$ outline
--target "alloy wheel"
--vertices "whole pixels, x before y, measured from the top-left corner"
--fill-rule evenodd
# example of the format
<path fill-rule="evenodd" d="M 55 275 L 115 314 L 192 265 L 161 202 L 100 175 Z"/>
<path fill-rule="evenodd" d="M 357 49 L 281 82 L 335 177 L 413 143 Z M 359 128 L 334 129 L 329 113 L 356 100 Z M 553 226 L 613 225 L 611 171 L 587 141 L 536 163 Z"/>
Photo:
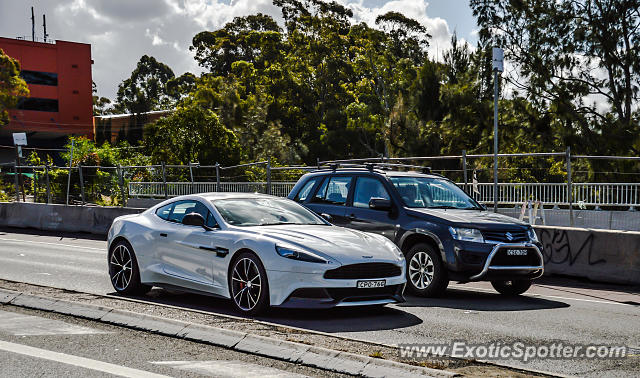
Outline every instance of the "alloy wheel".
<path fill-rule="evenodd" d="M 428 287 L 432 282 L 434 274 L 434 263 L 430 256 L 425 252 L 420 251 L 414 254 L 409 264 L 409 276 L 412 284 L 418 289 L 422 290 Z"/>
<path fill-rule="evenodd" d="M 131 281 L 132 275 L 133 274 L 131 253 L 125 244 L 120 244 L 113 250 L 110 261 L 111 279 L 114 286 L 118 291 L 122 291 L 126 289 Z"/>
<path fill-rule="evenodd" d="M 235 262 L 232 274 L 232 291 L 233 299 L 238 307 L 244 311 L 251 311 L 258 303 L 262 289 L 262 278 L 257 265 L 252 259 L 244 257 Z"/>

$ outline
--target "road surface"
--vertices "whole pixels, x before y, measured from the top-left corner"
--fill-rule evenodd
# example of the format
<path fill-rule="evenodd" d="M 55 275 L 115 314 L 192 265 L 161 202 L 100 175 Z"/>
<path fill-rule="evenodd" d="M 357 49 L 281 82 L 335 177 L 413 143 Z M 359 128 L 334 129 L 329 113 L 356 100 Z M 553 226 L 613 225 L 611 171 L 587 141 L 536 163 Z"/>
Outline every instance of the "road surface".
<path fill-rule="evenodd" d="M 454 340 L 461 340 L 471 343 L 500 343 L 504 345 L 522 342 L 528 345 L 546 345 L 555 340 L 568 344 L 597 344 L 628 346 L 635 355 L 621 360 L 593 359 L 536 359 L 525 364 L 516 360 L 498 360 L 503 363 L 557 373 L 582 376 L 622 375 L 635 376 L 640 375 L 640 360 L 637 355 L 640 348 L 640 295 L 637 288 L 587 283 L 568 279 L 546 278 L 537 283 L 526 295 L 514 298 L 499 296 L 487 283 L 476 283 L 463 285 L 451 284 L 445 297 L 436 299 L 408 297 L 406 303 L 390 306 L 379 312 L 370 312 L 358 308 L 323 311 L 275 311 L 263 319 L 271 322 L 386 344 L 413 343 L 450 343 Z M 5 279 L 97 294 L 110 294 L 114 292 L 107 275 L 106 242 L 86 235 L 56 235 L 10 229 L 0 232 L 0 279 Z M 194 295 L 167 295 L 148 299 L 184 307 L 236 315 L 227 301 Z"/>

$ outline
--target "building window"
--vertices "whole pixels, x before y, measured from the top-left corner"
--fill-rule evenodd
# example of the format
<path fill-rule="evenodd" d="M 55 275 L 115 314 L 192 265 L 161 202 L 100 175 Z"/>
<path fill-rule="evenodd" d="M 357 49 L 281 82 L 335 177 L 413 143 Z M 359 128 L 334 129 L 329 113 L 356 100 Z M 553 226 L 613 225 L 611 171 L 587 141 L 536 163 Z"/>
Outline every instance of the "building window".
<path fill-rule="evenodd" d="M 50 112 L 58 112 L 58 100 L 53 99 L 33 98 L 21 98 L 18 102 L 17 109 L 24 110 L 28 110 Z"/>
<path fill-rule="evenodd" d="M 26 83 L 31 84 L 43 85 L 54 86 L 58 86 L 58 75 L 55 73 L 36 71 L 22 70 L 20 76 L 24 79 Z"/>

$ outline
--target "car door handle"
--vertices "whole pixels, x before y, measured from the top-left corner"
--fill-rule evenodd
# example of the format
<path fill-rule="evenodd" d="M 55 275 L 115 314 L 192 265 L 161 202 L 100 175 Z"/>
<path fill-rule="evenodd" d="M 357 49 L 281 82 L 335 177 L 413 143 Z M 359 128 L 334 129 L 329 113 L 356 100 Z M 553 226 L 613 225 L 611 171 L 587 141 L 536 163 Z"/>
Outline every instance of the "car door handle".
<path fill-rule="evenodd" d="M 166 233 L 160 233 L 160 235 L 159 233 L 160 237 L 168 237 L 168 234 Z"/>
<path fill-rule="evenodd" d="M 354 220 L 358 219 L 354 214 L 350 214 L 348 217 L 349 220 Z"/>

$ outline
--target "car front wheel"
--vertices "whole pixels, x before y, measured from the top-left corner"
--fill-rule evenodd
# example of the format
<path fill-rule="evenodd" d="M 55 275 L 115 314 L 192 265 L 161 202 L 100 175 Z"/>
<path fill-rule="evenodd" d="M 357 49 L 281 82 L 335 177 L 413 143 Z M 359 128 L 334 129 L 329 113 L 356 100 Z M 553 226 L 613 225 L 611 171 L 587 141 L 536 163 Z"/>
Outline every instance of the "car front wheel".
<path fill-rule="evenodd" d="M 514 296 L 519 295 L 527 291 L 530 287 L 532 283 L 530 280 L 511 280 L 501 281 L 495 280 L 490 282 L 495 290 L 504 295 Z"/>
<path fill-rule="evenodd" d="M 140 274 L 137 260 L 131 244 L 124 240 L 120 240 L 113 244 L 109 252 L 108 260 L 109 262 L 109 274 L 112 285 L 118 293 L 126 295 L 143 295 L 150 291 L 151 287 L 147 285 L 142 284 L 140 280 Z"/>
<path fill-rule="evenodd" d="M 449 282 L 447 272 L 439 256 L 432 246 L 424 243 L 420 243 L 413 246 L 406 255 L 407 267 L 406 274 L 408 290 L 415 295 L 427 297 L 433 297 L 441 295 L 446 289 Z"/>
<path fill-rule="evenodd" d="M 230 295 L 233 303 L 236 309 L 241 312 L 248 315 L 254 315 L 265 311 L 269 306 L 269 287 L 266 272 L 260 260 L 255 254 L 247 252 L 243 252 L 233 261 L 230 273 L 229 280 Z"/>

